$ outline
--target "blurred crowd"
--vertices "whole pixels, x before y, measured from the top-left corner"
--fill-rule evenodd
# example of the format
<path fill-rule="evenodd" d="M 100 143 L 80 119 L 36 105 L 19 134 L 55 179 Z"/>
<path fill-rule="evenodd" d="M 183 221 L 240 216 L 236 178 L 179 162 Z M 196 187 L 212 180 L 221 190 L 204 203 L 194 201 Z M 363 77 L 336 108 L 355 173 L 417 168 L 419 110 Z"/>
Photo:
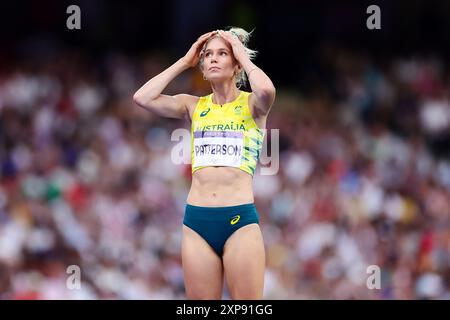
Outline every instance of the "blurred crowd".
<path fill-rule="evenodd" d="M 279 169 L 276 174 L 262 175 L 259 167 L 254 178 L 255 203 L 259 212 L 267 254 L 267 265 L 264 297 L 268 299 L 450 299 L 450 70 L 438 56 L 397 57 L 375 62 L 366 54 L 334 48 L 333 54 L 325 56 L 307 93 L 296 87 L 277 87 L 277 97 L 268 119 L 267 129 L 279 129 L 279 139 L 268 131 L 267 140 L 272 159 L 279 155 Z M 117 52 L 93 59 L 75 50 L 62 51 L 47 59 L 0 59 L 0 299 L 185 299 L 180 253 L 182 220 L 191 178 L 190 166 L 171 162 L 171 133 L 178 128 L 189 128 L 189 124 L 180 120 L 159 118 L 134 104 L 131 96 L 142 84 L 174 62 L 164 52 L 131 57 Z M 209 94 L 210 88 L 197 69 L 183 73 L 170 84 L 165 93 Z M 80 267 L 81 289 L 74 289 L 70 286 L 72 265 Z M 376 281 L 373 265 L 380 271 L 380 282 Z M 230 298 L 225 286 L 224 299 Z"/>

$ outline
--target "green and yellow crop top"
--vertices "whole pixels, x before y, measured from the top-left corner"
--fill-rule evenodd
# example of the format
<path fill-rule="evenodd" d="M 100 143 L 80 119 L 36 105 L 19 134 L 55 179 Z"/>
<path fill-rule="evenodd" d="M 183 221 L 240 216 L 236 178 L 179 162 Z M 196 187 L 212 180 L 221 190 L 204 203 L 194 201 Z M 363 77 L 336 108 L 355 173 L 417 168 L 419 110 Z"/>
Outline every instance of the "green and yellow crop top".
<path fill-rule="evenodd" d="M 212 98 L 212 94 L 200 98 L 197 104 L 192 117 L 191 134 L 191 151 L 192 173 L 199 169 L 210 166 L 226 166 L 238 168 L 252 175 L 254 174 L 263 144 L 264 135 L 264 131 L 259 129 L 252 116 L 248 103 L 250 92 L 241 91 L 239 95 L 234 101 L 221 105 L 213 103 Z"/>

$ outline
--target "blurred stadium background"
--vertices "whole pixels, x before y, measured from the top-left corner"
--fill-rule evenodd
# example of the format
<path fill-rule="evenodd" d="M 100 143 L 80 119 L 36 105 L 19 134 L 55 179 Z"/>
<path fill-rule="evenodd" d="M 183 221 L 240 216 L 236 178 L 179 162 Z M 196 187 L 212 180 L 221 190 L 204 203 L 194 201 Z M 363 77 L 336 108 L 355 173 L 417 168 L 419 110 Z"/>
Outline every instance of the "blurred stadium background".
<path fill-rule="evenodd" d="M 170 163 L 171 133 L 175 128 L 188 128 L 188 123 L 156 117 L 133 104 L 132 95 L 137 88 L 183 55 L 198 36 L 208 31 L 232 25 L 255 30 L 250 46 L 260 52 L 256 62 L 272 79 L 277 88 L 277 98 L 266 127 L 280 129 L 280 170 L 276 176 L 255 175 L 255 197 L 267 250 L 266 299 L 450 299 L 450 73 L 449 65 L 450 5 L 449 1 L 295 2 L 228 1 L 224 0 L 140 2 L 88 0 L 84 1 L 12 1 L 0 3 L 0 299 L 185 299 L 179 250 L 183 210 L 191 179 L 189 166 Z M 167 93 L 207 94 L 209 89 L 198 70 L 193 69 L 180 75 L 167 89 Z M 73 3 L 81 7 L 81 30 L 66 29 L 66 7 Z M 367 5 L 376 4 L 381 8 L 381 30 L 366 29 Z M 81 267 L 82 290 L 68 290 L 66 284 L 68 265 Z M 381 290 L 371 290 L 366 287 L 367 265 L 381 267 Z"/>

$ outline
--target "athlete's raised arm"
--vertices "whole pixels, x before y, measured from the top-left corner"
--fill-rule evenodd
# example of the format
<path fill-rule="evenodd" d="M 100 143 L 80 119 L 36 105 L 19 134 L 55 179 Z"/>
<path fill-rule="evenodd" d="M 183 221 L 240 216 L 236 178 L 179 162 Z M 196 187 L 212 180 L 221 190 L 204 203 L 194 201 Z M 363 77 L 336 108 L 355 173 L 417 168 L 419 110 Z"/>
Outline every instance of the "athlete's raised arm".
<path fill-rule="evenodd" d="M 134 94 L 133 99 L 136 104 L 141 107 L 160 116 L 171 118 L 188 118 L 188 110 L 187 106 L 190 99 L 194 98 L 193 96 L 186 94 L 180 94 L 172 96 L 162 94 L 162 92 L 172 80 L 182 72 L 190 67 L 194 67 L 198 64 L 201 49 L 205 41 L 217 31 L 213 31 L 200 36 L 197 40 L 191 47 L 184 57 L 181 58 L 161 73 L 151 79 L 146 83 Z"/>
<path fill-rule="evenodd" d="M 219 33 L 231 46 L 234 56 L 246 73 L 252 90 L 249 101 L 255 111 L 256 115 L 266 116 L 269 112 L 275 100 L 276 90 L 270 78 L 259 68 L 251 61 L 242 42 L 237 37 L 237 36 L 228 31 L 220 31 Z"/>

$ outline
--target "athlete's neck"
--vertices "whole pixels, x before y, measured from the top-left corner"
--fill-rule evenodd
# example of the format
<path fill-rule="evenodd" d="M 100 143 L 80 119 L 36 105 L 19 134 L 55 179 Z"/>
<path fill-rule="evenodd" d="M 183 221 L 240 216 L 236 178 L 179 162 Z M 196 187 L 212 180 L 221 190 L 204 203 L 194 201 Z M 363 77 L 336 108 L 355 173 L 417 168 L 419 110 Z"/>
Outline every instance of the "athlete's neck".
<path fill-rule="evenodd" d="M 237 89 L 234 83 L 230 81 L 230 83 L 212 84 L 212 92 L 213 90 L 212 101 L 213 103 L 222 105 L 233 101 L 238 97 L 240 93 L 239 89 Z"/>

